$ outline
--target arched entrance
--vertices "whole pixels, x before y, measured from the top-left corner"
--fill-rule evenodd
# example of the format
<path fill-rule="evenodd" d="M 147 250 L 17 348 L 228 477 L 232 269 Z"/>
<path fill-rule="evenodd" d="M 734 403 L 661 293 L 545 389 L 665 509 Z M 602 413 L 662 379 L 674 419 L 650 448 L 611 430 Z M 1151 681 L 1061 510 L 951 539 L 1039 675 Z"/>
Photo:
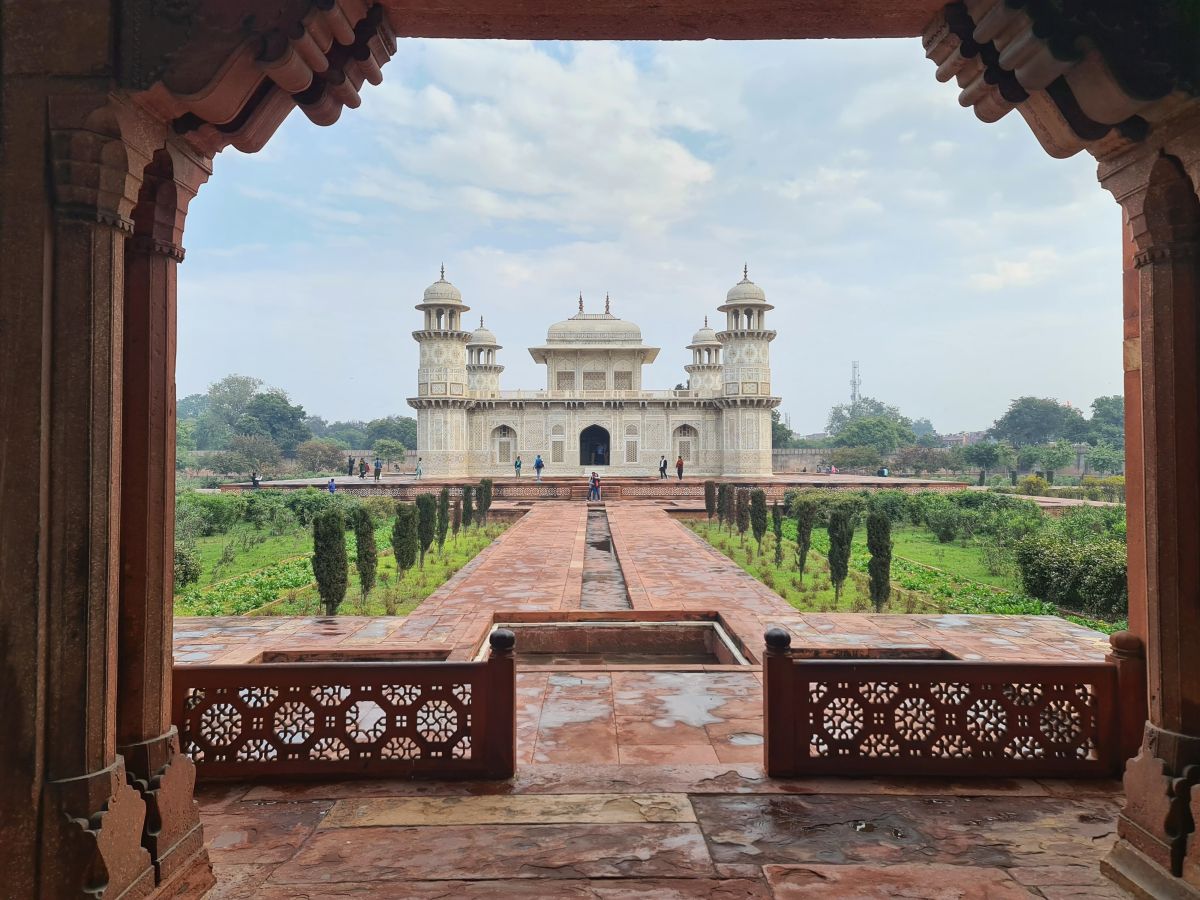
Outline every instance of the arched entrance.
<path fill-rule="evenodd" d="M 494 463 L 507 465 L 512 463 L 514 458 L 514 450 L 516 443 L 516 431 L 508 425 L 501 425 L 493 429 L 491 437 L 491 455 Z"/>
<path fill-rule="evenodd" d="M 698 432 L 693 426 L 684 424 L 675 429 L 673 436 L 673 447 L 675 458 L 682 458 L 685 465 L 693 465 L 698 461 L 699 439 Z M 670 462 L 674 463 L 674 459 Z"/>
<path fill-rule="evenodd" d="M 580 435 L 580 466 L 605 466 L 609 464 L 611 452 L 611 442 L 608 430 L 598 425 L 593 425 L 584 429 Z"/>

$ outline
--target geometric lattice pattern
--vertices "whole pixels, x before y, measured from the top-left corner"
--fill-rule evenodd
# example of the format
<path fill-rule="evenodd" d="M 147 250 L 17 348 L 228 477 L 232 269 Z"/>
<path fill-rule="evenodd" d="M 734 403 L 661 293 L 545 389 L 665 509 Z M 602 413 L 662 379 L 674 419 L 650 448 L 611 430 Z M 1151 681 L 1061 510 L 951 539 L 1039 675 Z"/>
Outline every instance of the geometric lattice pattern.
<path fill-rule="evenodd" d="M 1103 774 L 1112 768 L 1115 752 L 1115 667 L 1108 664 L 981 663 L 933 661 L 828 661 L 792 660 L 793 696 L 800 705 L 793 734 L 797 772 L 921 774 Z"/>
<path fill-rule="evenodd" d="M 417 769 L 469 773 L 473 770 L 473 703 L 487 678 L 487 663 L 429 663 L 421 664 L 302 664 L 176 667 L 176 719 L 183 748 L 192 758 L 201 776 L 213 777 L 351 772 L 400 773 Z"/>

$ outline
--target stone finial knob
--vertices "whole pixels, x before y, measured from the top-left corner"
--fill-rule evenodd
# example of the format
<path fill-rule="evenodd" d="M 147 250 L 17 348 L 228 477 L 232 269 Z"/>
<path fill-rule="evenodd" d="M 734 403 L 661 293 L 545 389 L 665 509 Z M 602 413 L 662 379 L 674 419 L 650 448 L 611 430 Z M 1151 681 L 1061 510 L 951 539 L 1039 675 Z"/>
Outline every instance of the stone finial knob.
<path fill-rule="evenodd" d="M 785 652 L 790 648 L 792 639 L 791 634 L 786 630 L 778 626 L 773 626 L 765 632 L 765 639 L 766 645 L 769 650 L 780 652 Z"/>
<path fill-rule="evenodd" d="M 489 638 L 489 642 L 493 651 L 500 652 L 511 652 L 515 646 L 515 634 L 510 630 L 506 628 L 497 628 L 491 634 Z"/>
<path fill-rule="evenodd" d="M 1115 654 L 1124 656 L 1139 657 L 1144 656 L 1144 648 L 1142 640 L 1135 634 L 1126 630 L 1114 632 L 1109 637 L 1110 645 Z"/>

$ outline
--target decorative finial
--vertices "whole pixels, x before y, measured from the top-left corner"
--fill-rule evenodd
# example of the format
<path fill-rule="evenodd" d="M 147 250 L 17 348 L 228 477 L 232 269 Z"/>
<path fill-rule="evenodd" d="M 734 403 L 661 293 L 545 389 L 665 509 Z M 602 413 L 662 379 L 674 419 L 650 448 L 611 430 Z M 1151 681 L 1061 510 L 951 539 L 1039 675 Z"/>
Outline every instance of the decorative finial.
<path fill-rule="evenodd" d="M 484 326 L 484 319 L 482 315 L 481 314 L 479 327 L 481 330 Z"/>
<path fill-rule="evenodd" d="M 743 280 L 748 280 L 748 264 L 744 264 L 743 271 Z"/>
<path fill-rule="evenodd" d="M 606 291 L 605 300 L 605 314 L 610 314 L 610 304 L 609 295 Z"/>
<path fill-rule="evenodd" d="M 707 328 L 708 326 L 708 318 L 706 314 L 704 317 L 704 327 Z"/>
<path fill-rule="evenodd" d="M 440 268 L 440 280 L 445 281 L 445 267 L 443 262 Z"/>
<path fill-rule="evenodd" d="M 578 305 L 578 309 L 579 313 L 583 313 L 584 309 L 582 293 L 580 290 Z"/>

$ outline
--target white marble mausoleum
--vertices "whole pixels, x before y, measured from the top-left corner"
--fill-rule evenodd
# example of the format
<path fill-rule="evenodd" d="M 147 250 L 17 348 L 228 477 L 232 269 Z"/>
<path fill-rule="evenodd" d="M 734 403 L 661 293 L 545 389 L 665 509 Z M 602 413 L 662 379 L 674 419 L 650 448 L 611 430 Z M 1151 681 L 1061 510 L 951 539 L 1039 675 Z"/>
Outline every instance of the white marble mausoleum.
<path fill-rule="evenodd" d="M 685 389 L 653 390 L 644 388 L 643 368 L 654 361 L 660 349 L 644 344 L 639 326 L 610 314 L 607 297 L 603 313 L 586 313 L 581 297 L 577 314 L 548 328 L 545 344 L 528 349 L 535 361 L 546 366 L 546 386 L 531 390 L 501 390 L 498 337 L 482 325 L 473 331 L 464 330 L 463 318 L 470 308 L 463 303 L 461 292 L 445 279 L 444 268 L 440 279 L 427 288 L 418 306 L 424 327 L 412 333 L 420 348 L 416 395 L 407 401 L 418 413 L 418 450 L 426 476 L 448 477 L 512 475 L 515 456 L 523 458 L 523 476 L 533 477 L 534 458 L 540 453 L 547 466 L 545 475 L 580 475 L 596 469 L 610 476 L 656 475 L 660 457 L 667 456 L 673 478 L 676 458 L 683 456 L 687 475 L 767 476 L 772 473 L 771 410 L 781 402 L 771 391 L 769 347 L 776 333 L 766 328 L 766 313 L 772 309 L 763 290 L 746 276 L 729 290 L 719 311 L 725 315 L 725 329 L 717 332 L 705 323 L 687 346 L 692 353 Z"/>

